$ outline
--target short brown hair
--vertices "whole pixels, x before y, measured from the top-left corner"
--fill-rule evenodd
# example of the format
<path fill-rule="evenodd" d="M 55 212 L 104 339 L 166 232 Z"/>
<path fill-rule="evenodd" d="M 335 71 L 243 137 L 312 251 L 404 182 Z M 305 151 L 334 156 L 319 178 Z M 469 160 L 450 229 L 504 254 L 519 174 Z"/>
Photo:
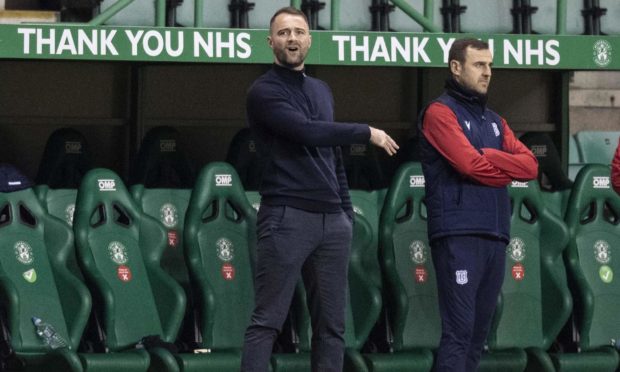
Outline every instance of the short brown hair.
<path fill-rule="evenodd" d="M 303 18 L 309 27 L 309 23 L 307 18 L 305 14 L 300 10 L 294 7 L 288 6 L 290 7 L 285 7 L 281 8 L 278 10 L 276 12 L 272 17 L 270 21 L 270 30 L 276 18 L 281 14 L 287 14 L 299 16 Z"/>
<path fill-rule="evenodd" d="M 466 51 L 468 47 L 478 50 L 488 50 L 490 45 L 486 42 L 476 39 L 470 38 L 465 39 L 459 39 L 454 42 L 451 47 L 449 53 L 448 64 L 450 67 L 450 61 L 455 60 L 462 64 L 466 63 L 465 62 Z"/>

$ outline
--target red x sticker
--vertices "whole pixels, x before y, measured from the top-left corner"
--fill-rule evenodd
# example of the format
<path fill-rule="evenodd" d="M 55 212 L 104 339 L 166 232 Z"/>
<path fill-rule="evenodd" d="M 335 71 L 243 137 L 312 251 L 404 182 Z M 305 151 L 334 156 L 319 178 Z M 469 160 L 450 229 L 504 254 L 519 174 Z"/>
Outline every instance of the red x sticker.
<path fill-rule="evenodd" d="M 224 263 L 222 266 L 221 270 L 221 274 L 224 279 L 225 280 L 229 281 L 234 280 L 235 274 L 235 268 L 229 263 Z"/>
<path fill-rule="evenodd" d="M 428 277 L 428 273 L 425 267 L 423 266 L 416 266 L 414 276 L 416 284 L 417 283 L 424 283 L 426 282 Z"/>
<path fill-rule="evenodd" d="M 129 267 L 124 265 L 120 265 L 117 270 L 117 274 L 119 279 L 124 282 L 128 282 L 132 280 L 132 275 L 131 271 Z"/>
<path fill-rule="evenodd" d="M 175 230 L 171 230 L 167 232 L 168 240 L 168 245 L 173 248 L 176 248 L 178 243 L 177 231 Z"/>
<path fill-rule="evenodd" d="M 521 281 L 524 279 L 525 271 L 524 266 L 520 263 L 516 263 L 512 268 L 512 275 L 514 280 L 517 281 Z"/>

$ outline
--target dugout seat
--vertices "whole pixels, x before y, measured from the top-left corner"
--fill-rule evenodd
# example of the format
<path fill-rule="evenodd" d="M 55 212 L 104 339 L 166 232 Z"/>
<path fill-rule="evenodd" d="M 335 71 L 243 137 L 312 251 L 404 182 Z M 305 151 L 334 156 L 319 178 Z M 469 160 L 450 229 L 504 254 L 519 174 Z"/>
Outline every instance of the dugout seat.
<path fill-rule="evenodd" d="M 492 328 L 488 342 L 491 356 L 495 349 L 517 348 L 527 350 L 527 370 L 554 372 L 555 368 L 551 358 L 547 352 L 569 318 L 572 308 L 572 300 L 567 284 L 562 255 L 568 241 L 568 228 L 559 216 L 549 210 L 543 201 L 542 193 L 536 181 L 529 182 L 513 182 L 509 189 L 512 205 L 511 228 L 511 239 L 506 250 L 506 272 L 498 305 L 496 321 Z"/>
<path fill-rule="evenodd" d="M 184 149 L 180 134 L 177 130 L 171 127 L 162 126 L 153 128 L 146 134 L 140 147 L 132 173 L 131 179 L 134 183 L 130 187 L 131 194 L 146 214 L 160 221 L 167 231 L 167 246 L 162 256 L 161 261 L 162 268 L 174 278 L 185 290 L 188 300 L 187 313 L 179 336 L 181 343 L 194 344 L 197 340 L 197 332 L 195 328 L 193 299 L 192 298 L 188 270 L 184 258 L 183 231 L 185 216 L 195 178 L 194 168 Z"/>
<path fill-rule="evenodd" d="M 369 229 L 364 229 L 354 230 L 353 245 L 362 245 L 366 249 L 360 251 L 362 263 L 366 271 L 366 275 L 375 286 L 381 289 L 383 285 L 378 255 L 378 242 L 379 214 L 388 189 L 381 189 L 372 191 L 356 190 L 350 190 L 351 201 L 355 215 L 355 221 L 363 220 L 368 225 Z"/>
<path fill-rule="evenodd" d="M 245 331 L 249 323 L 254 304 L 253 266 L 256 243 L 256 212 L 246 198 L 240 179 L 231 165 L 223 162 L 214 162 L 205 166 L 199 175 L 191 197 L 185 223 L 184 233 L 187 263 L 200 310 L 200 327 L 202 335 L 201 347 L 211 351 L 206 357 L 199 355 L 180 361 L 184 371 L 231 371 L 240 369 L 242 347 Z"/>
<path fill-rule="evenodd" d="M 129 184 L 134 185 L 138 184 L 142 185 L 146 188 L 192 188 L 195 181 L 195 169 L 185 150 L 184 149 L 180 134 L 176 129 L 168 126 L 153 127 L 145 136 L 142 141 L 141 147 L 132 164 L 129 177 Z"/>
<path fill-rule="evenodd" d="M 397 172 L 388 191 L 381 214 L 379 229 L 379 252 L 384 279 L 385 305 L 393 335 L 392 353 L 365 354 L 364 357 L 371 371 L 430 371 L 433 364 L 433 356 L 431 350 L 438 345 L 440 334 L 440 321 L 438 313 L 437 292 L 427 235 L 425 207 L 423 203 L 424 195 L 424 179 L 420 163 L 409 162 L 403 164 Z"/>
<path fill-rule="evenodd" d="M 364 190 L 368 191 L 386 188 L 387 186 L 377 155 L 376 151 L 374 146 L 367 144 L 353 144 L 351 145 L 342 146 L 342 155 L 344 166 L 346 172 L 349 189 L 354 190 Z"/>
<path fill-rule="evenodd" d="M 180 283 L 186 287 L 190 284 L 183 254 L 183 232 L 184 220 L 192 188 L 195 181 L 195 174 L 193 166 L 183 148 L 180 134 L 176 129 L 169 127 L 156 127 L 149 131 L 143 140 L 130 177 L 131 181 L 131 193 L 146 214 L 159 220 L 166 227 L 168 239 L 168 247 L 162 257 L 162 267 Z"/>
<path fill-rule="evenodd" d="M 551 211 L 555 212 L 559 216 L 563 216 L 570 191 L 572 186 L 572 182 L 563 171 L 560 156 L 549 134 L 541 132 L 529 132 L 519 138 L 532 152 L 536 156 L 539 165 L 538 170 L 538 180 L 540 187 L 544 192 L 542 193 L 543 199 Z"/>
<path fill-rule="evenodd" d="M 226 161 L 234 167 L 240 179 L 245 190 L 250 191 L 257 191 L 260 185 L 262 173 L 265 165 L 262 153 L 264 151 L 265 145 L 253 131 L 249 128 L 244 128 L 235 134 L 229 146 L 226 158 Z"/>
<path fill-rule="evenodd" d="M 575 138 L 581 155 L 581 159 L 583 163 L 592 164 L 592 163 L 605 164 L 610 164 L 620 135 L 620 131 L 580 131 L 575 134 Z"/>
<path fill-rule="evenodd" d="M 185 311 L 186 300 L 184 292 L 178 283 L 161 268 L 160 261 L 167 244 L 165 229 L 158 221 L 143 213 L 138 205 L 131 197 L 120 177 L 110 170 L 98 168 L 90 171 L 84 176 L 78 192 L 74 229 L 78 258 L 88 285 L 94 298 L 95 308 L 105 336 L 104 343 L 109 350 L 116 351 L 134 348 L 145 336 L 158 336 L 165 342 L 174 342 Z M 174 356 L 164 348 L 156 347 L 149 350 L 151 369 L 174 371 L 179 369 Z"/>
<path fill-rule="evenodd" d="M 83 134 L 73 128 L 62 128 L 53 132 L 48 139 L 39 165 L 39 169 L 35 181 L 35 191 L 47 212 L 65 221 L 68 225 L 72 227 L 77 192 L 80 182 L 85 173 L 92 168 L 91 156 L 88 144 Z"/>
<path fill-rule="evenodd" d="M 611 188 L 609 167 L 597 164 L 584 167 L 576 179 L 569 201 L 565 219 L 570 231 L 570 239 L 564 257 L 569 276 L 569 282 L 574 301 L 574 315 L 578 336 L 576 341 L 581 352 L 555 360 L 558 371 L 614 371 L 618 366 L 619 358 L 618 353 L 612 346 L 612 340 L 620 340 L 620 324 L 617 320 L 616 311 L 620 305 L 620 282 L 612 276 L 620 271 L 620 261 L 616 259 L 620 253 L 620 198 Z"/>
<path fill-rule="evenodd" d="M 145 352 L 137 350 L 133 352 L 101 354 L 76 353 L 91 310 L 91 297 L 86 287 L 68 267 L 68 258 L 74 254 L 73 234 L 65 223 L 45 212 L 25 177 L 11 166 L 0 166 L 0 178 L 3 182 L 0 186 L 0 242 L 4 249 L 0 250 L 0 301 L 2 305 L 2 335 L 10 334 L 10 343 L 17 358 L 9 361 L 3 370 L 50 371 L 146 371 L 149 364 L 149 356 Z M 68 342 L 69 347 L 52 350 L 47 349 L 37 335 L 31 319 L 34 315 L 55 328 L 59 335 Z"/>

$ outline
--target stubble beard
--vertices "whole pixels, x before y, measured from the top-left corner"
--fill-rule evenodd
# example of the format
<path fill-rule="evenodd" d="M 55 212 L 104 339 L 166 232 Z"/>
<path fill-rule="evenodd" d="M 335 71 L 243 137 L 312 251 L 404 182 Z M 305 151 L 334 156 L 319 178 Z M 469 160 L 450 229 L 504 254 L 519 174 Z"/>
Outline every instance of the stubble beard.
<path fill-rule="evenodd" d="M 276 53 L 276 58 L 281 65 L 291 69 L 297 68 L 303 64 L 305 59 L 306 53 L 299 51 L 294 55 L 289 54 L 286 49 L 282 49 Z"/>

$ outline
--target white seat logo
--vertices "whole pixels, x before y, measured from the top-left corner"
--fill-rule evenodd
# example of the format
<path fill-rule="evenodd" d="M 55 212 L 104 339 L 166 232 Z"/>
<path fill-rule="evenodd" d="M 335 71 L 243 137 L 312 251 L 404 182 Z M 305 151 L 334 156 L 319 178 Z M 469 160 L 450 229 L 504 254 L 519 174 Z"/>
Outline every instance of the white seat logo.
<path fill-rule="evenodd" d="M 537 157 L 546 157 L 547 155 L 547 146 L 545 145 L 533 145 L 531 148 L 532 153 Z"/>
<path fill-rule="evenodd" d="M 225 238 L 221 238 L 216 241 L 217 250 L 217 254 L 219 259 L 225 262 L 231 261 L 234 257 L 234 250 L 233 243 L 229 240 Z"/>
<path fill-rule="evenodd" d="M 605 176 L 601 176 L 599 177 L 593 177 L 593 188 L 602 188 L 609 189 L 610 187 L 610 181 L 609 177 Z"/>
<path fill-rule="evenodd" d="M 75 210 L 75 204 L 73 203 L 69 203 L 71 204 L 68 204 L 65 210 L 65 220 L 71 227 L 73 224 L 73 222 Z"/>
<path fill-rule="evenodd" d="M 364 144 L 352 144 L 350 147 L 350 155 L 357 156 L 363 156 L 365 155 L 367 150 L 367 146 Z"/>
<path fill-rule="evenodd" d="M 227 187 L 232 186 L 232 176 L 229 174 L 216 174 L 215 176 L 215 180 L 216 186 L 221 187 Z"/>
<path fill-rule="evenodd" d="M 173 139 L 164 139 L 160 140 L 160 152 L 176 152 L 176 141 Z"/>
<path fill-rule="evenodd" d="M 424 176 L 418 175 L 411 175 L 409 180 L 409 184 L 411 188 L 417 187 L 415 188 L 424 187 L 425 185 L 425 180 Z"/>
<path fill-rule="evenodd" d="M 173 204 L 169 203 L 164 203 L 160 209 L 160 220 L 166 227 L 171 228 L 177 226 L 178 217 L 178 213 L 176 208 Z"/>
<path fill-rule="evenodd" d="M 82 153 L 82 143 L 78 141 L 69 141 L 65 142 L 65 153 L 70 154 L 78 154 Z"/>
<path fill-rule="evenodd" d="M 18 261 L 23 264 L 30 264 L 33 262 L 34 258 L 31 246 L 27 242 L 23 241 L 19 241 L 15 243 L 14 248 L 15 254 Z"/>
<path fill-rule="evenodd" d="M 511 187 L 516 188 L 528 188 L 528 182 L 512 181 L 511 183 Z"/>
<path fill-rule="evenodd" d="M 115 180 L 113 179 L 99 179 L 98 182 L 99 191 L 116 191 L 115 184 Z"/>

